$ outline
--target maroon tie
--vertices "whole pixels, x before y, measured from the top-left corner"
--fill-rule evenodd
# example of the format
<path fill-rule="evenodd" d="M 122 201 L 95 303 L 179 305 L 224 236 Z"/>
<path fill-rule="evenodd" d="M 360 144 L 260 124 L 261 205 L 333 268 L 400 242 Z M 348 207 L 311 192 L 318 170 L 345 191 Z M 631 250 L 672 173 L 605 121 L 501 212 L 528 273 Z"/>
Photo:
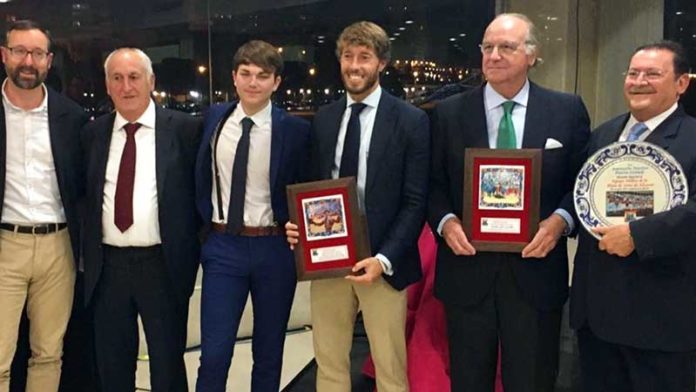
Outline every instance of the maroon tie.
<path fill-rule="evenodd" d="M 115 201 L 114 222 L 116 226 L 121 232 L 125 232 L 133 223 L 133 196 L 136 156 L 136 145 L 134 136 L 140 125 L 139 123 L 129 123 L 123 126 L 126 133 L 126 141 L 121 158 L 118 175 L 115 196 Z"/>

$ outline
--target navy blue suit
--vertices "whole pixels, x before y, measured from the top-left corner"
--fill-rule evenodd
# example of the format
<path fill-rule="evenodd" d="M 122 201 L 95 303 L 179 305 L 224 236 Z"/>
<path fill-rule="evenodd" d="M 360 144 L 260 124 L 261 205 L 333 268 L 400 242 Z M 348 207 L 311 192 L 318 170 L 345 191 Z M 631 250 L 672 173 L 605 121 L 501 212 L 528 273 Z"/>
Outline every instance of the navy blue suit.
<path fill-rule="evenodd" d="M 211 231 L 204 244 L 201 256 L 203 271 L 203 286 L 201 310 L 201 360 L 196 391 L 224 391 L 240 319 L 249 293 L 254 307 L 252 391 L 279 391 L 284 339 L 296 284 L 295 264 L 284 235 L 249 237 Z M 279 108 L 272 107 L 270 165 L 269 180 L 274 223 L 281 226 L 288 220 L 286 186 L 297 182 L 305 176 L 304 167 L 309 151 L 309 124 L 300 118 L 289 115 Z M 237 103 L 212 106 L 205 119 L 203 141 L 199 149 L 196 166 L 196 197 L 198 210 L 206 227 L 210 228 L 213 210 L 211 201 L 212 181 L 211 142 L 234 111 Z"/>
<path fill-rule="evenodd" d="M 427 191 L 428 166 L 422 162 L 428 162 L 429 130 L 427 117 L 424 112 L 382 90 L 374 125 L 368 158 L 364 200 L 372 255 L 383 254 L 390 260 L 394 273 L 390 276 L 383 274 L 384 279 L 396 290 L 401 290 L 420 279 L 422 275 L 417 242 L 423 224 Z M 314 117 L 312 140 L 312 178 L 316 180 L 330 179 L 332 170 L 340 125 L 346 108 L 346 96 L 321 108 Z"/>
<path fill-rule="evenodd" d="M 472 256 L 456 256 L 441 236 L 436 236 L 439 242 L 435 282 L 435 295 L 445 304 L 448 321 L 452 390 L 481 391 L 490 390 L 494 382 L 498 340 L 503 341 L 503 371 L 507 385 L 515 385 L 514 390 L 552 390 L 557 367 L 561 309 L 567 297 L 568 287 L 568 264 L 566 238 L 561 237 L 553 250 L 543 259 L 523 259 L 519 253 L 479 252 Z M 573 212 L 571 192 L 576 174 L 585 158 L 587 140 L 589 136 L 589 117 L 580 97 L 548 90 L 530 82 L 522 147 L 543 149 L 540 198 L 540 219 L 548 218 L 558 207 Z M 467 147 L 490 148 L 484 101 L 484 85 L 470 91 L 450 97 L 437 105 L 434 112 L 432 168 L 428 212 L 428 220 L 434 232 L 445 215 L 451 212 L 461 218 L 463 205 L 464 152 Z M 547 138 L 553 138 L 562 144 L 562 148 L 544 149 Z M 505 318 L 505 309 L 510 309 L 511 318 Z"/>
<path fill-rule="evenodd" d="M 696 220 L 696 119 L 688 116 L 680 106 L 644 140 L 662 147 L 681 164 L 689 185 L 689 199 L 686 205 L 629 223 L 636 250 L 625 258 L 599 250 L 597 240 L 584 230 L 580 230 L 578 251 L 576 255 L 571 297 L 571 326 L 579 330 L 579 345 L 586 391 L 694 391 L 694 352 L 696 348 L 696 234 L 694 227 Z M 588 154 L 592 154 L 605 146 L 618 140 L 630 115 L 623 114 L 601 125 L 592 133 Z M 597 350 L 602 347 L 596 340 L 620 349 L 628 358 L 628 368 L 618 365 L 626 361 Z M 659 374 L 659 385 L 654 384 Z M 631 372 L 630 380 L 626 368 Z"/>

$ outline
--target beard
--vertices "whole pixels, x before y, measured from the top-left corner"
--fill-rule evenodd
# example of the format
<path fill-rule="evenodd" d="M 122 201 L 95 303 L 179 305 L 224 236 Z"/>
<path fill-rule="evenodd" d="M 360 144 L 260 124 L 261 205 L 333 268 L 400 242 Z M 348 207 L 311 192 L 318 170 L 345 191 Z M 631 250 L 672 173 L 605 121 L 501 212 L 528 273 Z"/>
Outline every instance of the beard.
<path fill-rule="evenodd" d="M 29 66 L 19 66 L 14 69 L 8 69 L 7 73 L 10 78 L 17 87 L 24 89 L 33 89 L 41 85 L 45 80 L 48 72 L 41 72 L 37 69 L 33 67 Z M 20 72 L 25 72 L 30 73 L 34 75 L 34 79 L 23 79 Z"/>
<path fill-rule="evenodd" d="M 352 86 L 349 77 L 350 73 L 343 73 L 342 76 L 344 84 L 346 91 L 352 95 L 360 95 L 368 91 L 373 88 L 377 82 L 379 78 L 379 71 L 375 70 L 374 72 L 371 72 L 364 75 L 365 77 L 362 83 L 355 87 Z"/>

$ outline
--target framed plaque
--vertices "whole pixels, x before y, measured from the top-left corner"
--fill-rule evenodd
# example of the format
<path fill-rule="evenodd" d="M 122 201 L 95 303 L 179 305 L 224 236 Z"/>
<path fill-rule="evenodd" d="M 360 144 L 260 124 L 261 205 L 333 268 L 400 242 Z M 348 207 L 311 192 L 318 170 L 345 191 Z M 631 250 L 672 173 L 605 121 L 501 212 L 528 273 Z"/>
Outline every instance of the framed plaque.
<path fill-rule="evenodd" d="M 666 151 L 658 146 L 644 142 L 622 142 L 609 145 L 595 152 L 586 162 L 579 173 L 574 186 L 574 203 L 579 220 L 588 232 L 599 240 L 600 236 L 592 232 L 591 228 L 625 223 L 684 204 L 688 198 L 688 183 L 681 165 Z"/>
<path fill-rule="evenodd" d="M 308 280 L 341 277 L 352 274 L 351 269 L 356 262 L 371 255 L 366 219 L 359 208 L 355 177 L 343 178 L 290 185 L 287 188 L 288 203 L 290 220 L 298 225 L 300 236 L 299 241 L 294 250 L 298 280 Z"/>
<path fill-rule="evenodd" d="M 465 152 L 463 214 L 462 221 L 464 230 L 471 244 L 479 251 L 520 252 L 536 233 L 539 221 L 539 199 L 541 179 L 541 149 L 493 149 L 467 148 Z"/>

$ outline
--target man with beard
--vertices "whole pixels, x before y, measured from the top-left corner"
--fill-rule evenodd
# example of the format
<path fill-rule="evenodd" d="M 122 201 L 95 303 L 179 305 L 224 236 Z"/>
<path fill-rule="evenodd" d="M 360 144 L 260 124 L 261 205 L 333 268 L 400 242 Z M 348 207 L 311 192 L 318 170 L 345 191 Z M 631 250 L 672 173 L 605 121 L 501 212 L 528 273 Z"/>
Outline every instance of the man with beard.
<path fill-rule="evenodd" d="M 15 350 L 21 314 L 25 305 L 30 324 L 30 343 L 32 355 L 28 362 L 27 391 L 57 391 L 60 379 L 64 336 L 73 304 L 76 265 L 74 261 L 78 255 L 79 223 L 77 202 L 84 188 L 79 132 L 87 117 L 79 106 L 46 87 L 43 83 L 51 65 L 50 37 L 47 31 L 33 21 L 12 22 L 7 32 L 5 45 L 0 48 L 8 77 L 2 85 L 2 108 L 0 115 L 0 191 L 0 315 L 0 392 L 8 391 L 10 379 L 10 366 Z"/>
<path fill-rule="evenodd" d="M 585 157 L 585 147 L 589 134 L 589 119 L 584 105 L 579 97 L 545 89 L 529 81 L 527 75 L 537 58 L 538 45 L 533 25 L 526 16 L 519 14 L 504 14 L 496 17 L 487 27 L 481 44 L 482 68 L 487 83 L 469 92 L 458 94 L 439 103 L 434 110 L 433 143 L 430 195 L 428 203 L 428 220 L 439 241 L 434 293 L 445 305 L 450 352 L 451 387 L 453 391 L 479 392 L 493 390 L 500 346 L 503 383 L 507 391 L 548 392 L 553 390 L 557 372 L 561 315 L 568 288 L 568 265 L 565 234 L 571 233 L 573 225 L 571 192 L 576 174 Z M 479 252 L 473 247 L 462 228 L 464 152 L 467 147 L 508 149 L 527 148 L 543 149 L 541 176 L 539 230 L 521 253 Z"/>
<path fill-rule="evenodd" d="M 314 118 L 311 137 L 312 151 L 311 160 L 314 180 L 356 176 L 359 204 L 367 218 L 373 257 L 358 261 L 352 269 L 355 274 L 341 278 L 312 281 L 311 298 L 314 347 L 318 367 L 316 387 L 318 391 L 351 391 L 349 356 L 357 311 L 361 309 L 376 370 L 377 389 L 381 392 L 407 391 L 405 328 L 407 298 L 405 288 L 420 279 L 421 273 L 417 242 L 425 216 L 429 160 L 429 129 L 427 116 L 424 112 L 390 95 L 380 88 L 379 75 L 390 59 L 390 41 L 383 29 L 371 22 L 358 22 L 345 28 L 337 40 L 337 54 L 347 96 L 320 109 Z M 296 224 L 288 223 L 286 229 L 291 246 L 297 242 L 298 233 Z"/>
<path fill-rule="evenodd" d="M 571 294 L 571 326 L 577 330 L 584 391 L 601 392 L 693 392 L 696 355 L 696 252 L 693 244 L 695 239 L 693 225 L 696 220 L 696 119 L 687 115 L 677 100 L 687 89 L 689 82 L 687 55 L 681 45 L 668 41 L 638 47 L 633 54 L 624 80 L 624 95 L 629 111 L 601 125 L 592 133 L 588 154 L 593 153 L 616 141 L 643 141 L 662 147 L 679 162 L 688 181 L 689 199 L 684 205 L 627 223 L 593 229 L 602 237 L 599 241 L 583 229 L 580 234 Z"/>

